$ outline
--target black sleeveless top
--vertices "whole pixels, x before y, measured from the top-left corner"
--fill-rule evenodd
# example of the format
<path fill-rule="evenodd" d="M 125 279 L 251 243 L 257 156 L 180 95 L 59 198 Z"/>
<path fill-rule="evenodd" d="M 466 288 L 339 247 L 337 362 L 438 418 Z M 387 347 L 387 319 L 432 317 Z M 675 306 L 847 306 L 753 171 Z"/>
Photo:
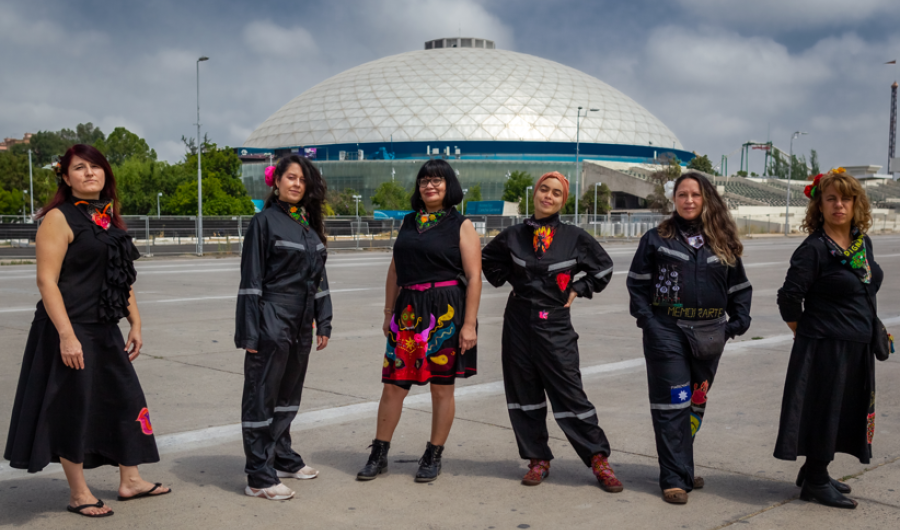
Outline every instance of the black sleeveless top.
<path fill-rule="evenodd" d="M 139 258 L 139 252 L 126 232 L 111 225 L 105 230 L 89 219 L 87 215 L 71 202 L 64 202 L 57 208 L 63 213 L 74 236 L 68 247 L 60 272 L 58 284 L 69 320 L 74 323 L 114 323 L 128 315 L 128 300 L 130 289 L 136 278 L 133 260 Z M 43 302 L 37 304 L 36 319 L 48 317 Z"/>
<path fill-rule="evenodd" d="M 445 281 L 457 279 L 464 274 L 460 249 L 460 228 L 465 219 L 455 208 L 451 209 L 438 224 L 419 234 L 416 223 L 416 211 L 405 216 L 394 246 L 393 254 L 399 287 L 424 283 Z"/>

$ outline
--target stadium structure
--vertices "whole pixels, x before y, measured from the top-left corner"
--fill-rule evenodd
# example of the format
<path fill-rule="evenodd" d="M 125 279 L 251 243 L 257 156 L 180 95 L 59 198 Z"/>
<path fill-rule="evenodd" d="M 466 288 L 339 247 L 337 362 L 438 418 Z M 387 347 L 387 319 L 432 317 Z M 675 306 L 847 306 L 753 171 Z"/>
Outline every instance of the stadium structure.
<path fill-rule="evenodd" d="M 449 160 L 465 188 L 480 185 L 484 200 L 499 200 L 508 173 L 519 170 L 536 176 L 553 169 L 575 177 L 576 141 L 582 162 L 603 162 L 605 168 L 622 170 L 643 177 L 661 159 L 676 157 L 684 164 L 693 157 L 665 124 L 628 96 L 596 78 L 556 62 L 526 54 L 497 49 L 493 41 L 474 38 L 446 38 L 425 42 L 425 49 L 391 56 L 360 65 L 326 80 L 294 98 L 268 118 L 247 139 L 237 152 L 244 162 L 245 183 L 255 199 L 264 194 L 263 169 L 269 159 L 293 151 L 315 159 L 331 189 L 353 189 L 362 194 L 366 203 L 381 182 L 392 179 L 410 187 L 423 160 L 440 157 Z M 621 205 L 637 207 L 642 190 L 632 195 L 621 189 Z M 582 180 L 582 190 L 591 184 Z"/>

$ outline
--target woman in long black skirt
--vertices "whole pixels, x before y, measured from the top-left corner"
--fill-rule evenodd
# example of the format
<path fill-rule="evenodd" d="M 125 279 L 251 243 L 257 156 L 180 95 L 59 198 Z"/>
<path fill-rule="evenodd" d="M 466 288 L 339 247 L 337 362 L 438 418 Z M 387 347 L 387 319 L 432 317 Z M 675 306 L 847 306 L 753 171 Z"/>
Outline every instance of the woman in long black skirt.
<path fill-rule="evenodd" d="M 61 462 L 70 487 L 69 511 L 91 517 L 109 516 L 114 513 L 100 500 L 93 496 L 85 480 L 83 470 L 105 465 L 120 466 L 119 501 L 168 494 L 168 488 L 142 480 L 136 466 L 159 461 L 149 411 L 132 363 L 142 348 L 141 321 L 132 285 L 137 277 L 132 261 L 140 257 L 118 212 L 115 178 L 106 158 L 95 148 L 78 144 L 69 149 L 58 164 L 59 188 L 53 200 L 42 211 L 43 220 L 36 237 L 37 281 L 41 296 L 28 338 L 4 455 L 12 467 L 38 472 L 51 462 Z M 118 321 L 125 316 L 132 325 L 126 341 L 119 330 Z"/>
<path fill-rule="evenodd" d="M 261 213 L 253 217 L 245 239 L 241 264 L 241 278 L 236 311 L 235 346 L 245 350 L 242 430 L 248 480 L 245 495 L 273 500 L 288 500 L 296 493 L 281 482 L 280 478 L 313 479 L 319 474 L 291 446 L 290 425 L 298 412 L 314 336 L 317 350 L 326 348 L 331 332 L 332 308 L 325 266 L 327 255 L 324 230 L 323 203 L 326 191 L 325 183 L 315 166 L 306 158 L 291 154 L 266 170 L 267 184 L 273 187 Z"/>
<path fill-rule="evenodd" d="M 394 246 L 393 259 L 387 273 L 383 328 L 387 341 L 382 367 L 383 391 L 379 406 L 376 434 L 367 463 L 358 473 L 357 480 L 371 480 L 387 470 L 387 456 L 394 430 L 399 422 L 404 400 L 412 386 L 430 384 L 433 408 L 431 435 L 419 464 L 415 481 L 433 482 L 441 472 L 443 450 L 455 415 L 455 379 L 469 377 L 476 373 L 476 320 L 481 290 L 481 254 L 480 241 L 471 221 L 467 220 L 453 207 L 463 199 L 463 191 L 450 165 L 442 160 L 429 160 L 419 171 L 411 200 L 413 211 L 405 217 Z"/>
<path fill-rule="evenodd" d="M 818 175 L 805 192 L 810 199 L 803 228 L 810 234 L 793 254 L 785 282 L 778 294 L 778 304 L 783 319 L 796 334 L 786 379 L 775 458 L 794 461 L 799 456 L 807 457 L 796 478 L 803 500 L 816 500 L 828 506 L 853 509 L 858 503 L 844 495 L 851 492 L 850 486 L 829 477 L 827 467 L 837 451 L 853 455 L 866 465 L 870 460 L 875 417 L 874 410 L 875 398 L 874 355 L 870 347 L 877 307 L 875 298 L 883 279 L 882 268 L 875 262 L 871 240 L 865 233 L 871 224 L 869 203 L 864 190 L 857 180 L 839 168 L 824 175 Z"/>

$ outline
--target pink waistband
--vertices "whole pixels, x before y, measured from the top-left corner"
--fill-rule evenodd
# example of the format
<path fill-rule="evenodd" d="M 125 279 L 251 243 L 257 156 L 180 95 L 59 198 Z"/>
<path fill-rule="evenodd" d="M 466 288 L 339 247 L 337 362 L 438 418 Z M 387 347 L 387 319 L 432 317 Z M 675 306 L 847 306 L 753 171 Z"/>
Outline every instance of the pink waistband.
<path fill-rule="evenodd" d="M 451 281 L 446 281 L 431 283 L 425 283 L 406 286 L 401 287 L 404 289 L 420 291 L 425 291 L 432 288 L 446 287 L 455 286 L 459 284 L 459 280 L 449 280 Z"/>

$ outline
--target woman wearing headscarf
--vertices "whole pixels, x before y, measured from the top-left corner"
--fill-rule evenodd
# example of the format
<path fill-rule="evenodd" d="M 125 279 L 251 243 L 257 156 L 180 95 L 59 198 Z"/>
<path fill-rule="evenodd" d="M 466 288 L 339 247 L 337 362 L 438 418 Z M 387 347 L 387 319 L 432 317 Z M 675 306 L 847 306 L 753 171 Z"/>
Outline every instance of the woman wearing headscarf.
<path fill-rule="evenodd" d="M 702 423 L 709 394 L 726 341 L 745 332 L 749 328 L 752 291 L 741 260 L 743 248 L 725 203 L 709 180 L 699 173 L 688 172 L 667 184 L 666 195 L 675 203 L 675 212 L 642 237 L 631 266 L 626 284 L 630 295 L 630 310 L 642 330 L 652 418 L 660 468 L 659 482 L 665 502 L 680 504 L 688 502 L 688 492 L 703 487 L 703 479 L 694 475 L 693 440 Z"/>
<path fill-rule="evenodd" d="M 546 419 L 549 400 L 554 418 L 585 465 L 591 468 L 603 490 L 617 493 L 624 489 L 608 462 L 611 449 L 603 430 L 599 426 L 596 410 L 584 392 L 579 367 L 578 337 L 571 322 L 570 308 L 576 297 L 590 298 L 608 285 L 613 273 L 612 260 L 596 240 L 579 227 L 560 223 L 559 212 L 568 199 L 569 181 L 557 171 L 542 175 L 534 187 L 534 214 L 525 223 L 506 228 L 484 248 L 482 259 L 484 275 L 495 288 L 509 282 L 513 288 L 505 310 L 502 340 L 502 364 L 508 411 L 521 458 L 529 461 L 528 471 L 521 483 L 531 486 L 540 484 L 548 475 L 553 455 L 549 446 Z"/>
<path fill-rule="evenodd" d="M 133 263 L 139 256 L 119 212 L 115 177 L 107 160 L 95 147 L 79 144 L 69 148 L 57 165 L 58 192 L 38 216 L 44 218 L 36 235 L 37 281 L 41 296 L 30 331 L 21 370 L 4 457 L 12 467 L 38 472 L 51 462 L 61 463 L 70 487 L 68 511 L 90 517 L 112 516 L 112 510 L 91 493 L 82 471 L 104 465 L 119 466 L 118 500 L 125 501 L 170 493 L 171 489 L 142 480 L 137 465 L 160 461 L 147 404 L 132 362 L 139 356 L 142 346 L 141 320 L 133 287 L 137 275 Z M 125 317 L 131 326 L 125 341 L 117 323 Z"/>
<path fill-rule="evenodd" d="M 877 317 L 876 295 L 883 280 L 883 271 L 875 261 L 872 242 L 866 233 L 871 224 L 871 212 L 865 191 L 856 179 L 840 168 L 816 176 L 805 192 L 810 199 L 802 227 L 809 235 L 794 252 L 784 284 L 778 293 L 778 304 L 783 319 L 795 335 L 786 378 L 775 458 L 794 461 L 799 456 L 807 457 L 796 478 L 803 500 L 815 500 L 829 506 L 854 509 L 858 502 L 844 496 L 851 487 L 829 477 L 827 467 L 837 452 L 851 454 L 864 464 L 870 463 L 874 426 L 875 385 L 872 340 L 874 334 L 886 332 Z"/>
<path fill-rule="evenodd" d="M 323 204 L 327 187 L 319 172 L 307 158 L 291 154 L 266 170 L 266 183 L 273 188 L 266 200 L 262 212 L 253 217 L 244 241 L 236 314 L 235 346 L 245 350 L 242 430 L 248 480 L 245 495 L 273 500 L 291 499 L 296 493 L 281 482 L 280 478 L 313 479 L 318 475 L 291 446 L 290 425 L 298 411 L 314 336 L 318 352 L 326 347 L 331 333 L 332 308 L 325 266 L 327 255 L 325 243 Z"/>
<path fill-rule="evenodd" d="M 379 404 L 376 434 L 367 463 L 358 473 L 357 480 L 371 480 L 387 470 L 387 457 L 394 431 L 399 422 L 404 400 L 412 386 L 430 385 L 432 412 L 431 432 L 415 478 L 416 482 L 433 482 L 441 472 L 443 451 L 455 414 L 455 379 L 469 377 L 476 374 L 476 328 L 481 289 L 481 250 L 479 237 L 472 224 L 453 207 L 463 199 L 462 188 L 451 166 L 445 160 L 429 160 L 419 170 L 411 199 L 412 212 L 404 218 L 393 249 L 393 256 L 386 279 L 383 331 L 387 339 L 382 368 L 383 393 Z"/>

